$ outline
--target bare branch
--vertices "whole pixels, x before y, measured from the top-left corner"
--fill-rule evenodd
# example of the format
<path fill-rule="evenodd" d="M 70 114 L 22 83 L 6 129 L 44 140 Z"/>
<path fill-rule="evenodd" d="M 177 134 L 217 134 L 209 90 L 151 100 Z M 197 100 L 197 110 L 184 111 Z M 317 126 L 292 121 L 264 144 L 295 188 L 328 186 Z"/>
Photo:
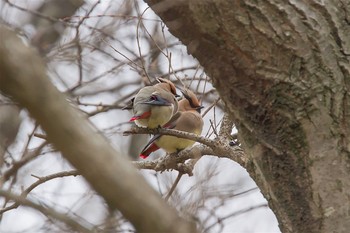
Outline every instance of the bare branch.
<path fill-rule="evenodd" d="M 221 223 L 221 222 L 233 217 L 238 216 L 238 215 L 246 213 L 256 209 L 263 208 L 267 208 L 268 206 L 268 204 L 264 203 L 266 204 L 262 204 L 251 207 L 235 212 L 223 217 L 217 219 L 217 222 L 215 222 L 211 225 L 207 227 L 204 231 L 205 232 L 210 232 L 209 230 L 215 226 L 216 224 Z"/>
<path fill-rule="evenodd" d="M 1 177 L 0 180 L 0 187 L 2 186 L 5 181 L 9 179 L 12 175 L 16 174 L 16 173 L 19 169 L 30 161 L 37 157 L 40 153 L 43 148 L 49 143 L 45 142 L 44 141 L 39 147 L 32 151 L 27 153 L 21 160 L 14 162 L 12 166 L 7 170 L 4 173 Z"/>
<path fill-rule="evenodd" d="M 149 169 L 157 171 L 165 171 L 169 169 L 174 169 L 187 174 L 191 175 L 191 173 L 188 173 L 188 166 L 184 162 L 189 159 L 198 159 L 204 155 L 210 155 L 230 159 L 238 163 L 242 166 L 245 167 L 248 161 L 242 149 L 238 146 L 220 145 L 220 142 L 215 141 L 216 144 L 215 149 L 213 149 L 205 145 L 196 145 L 190 148 L 186 149 L 182 151 L 177 154 L 171 154 L 156 160 L 152 161 L 137 161 L 132 163 L 138 168 L 141 169 Z M 184 170 L 182 169 L 187 168 Z"/>
<path fill-rule="evenodd" d="M 74 170 L 72 171 L 66 171 L 53 174 L 48 176 L 42 177 L 40 177 L 32 175 L 34 177 L 38 178 L 38 181 L 37 181 L 32 184 L 21 193 L 21 197 L 24 198 L 34 189 L 40 185 L 50 180 L 57 178 L 62 178 L 68 176 L 75 176 L 79 175 L 78 171 Z M 4 208 L 0 210 L 0 216 L 5 212 L 16 208 L 21 204 L 17 202 L 12 205 Z"/>
<path fill-rule="evenodd" d="M 156 171 L 163 171 L 171 168 L 178 170 L 175 164 L 183 162 L 191 158 L 199 158 L 204 155 L 212 155 L 220 157 L 225 157 L 230 159 L 245 167 L 249 159 L 245 155 L 240 147 L 235 145 L 231 145 L 228 137 L 230 137 L 229 131 L 231 131 L 233 123 L 229 120 L 228 115 L 226 115 L 220 133 L 224 132 L 215 139 L 210 139 L 190 133 L 176 130 L 172 129 L 161 128 L 151 129 L 145 128 L 135 127 L 130 130 L 124 132 L 123 135 L 136 134 L 158 134 L 175 136 L 176 137 L 189 139 L 203 144 L 205 145 L 199 146 L 195 146 L 189 149 L 184 150 L 179 153 L 178 156 L 166 156 L 166 158 L 169 158 L 156 163 L 140 162 L 136 162 L 138 168 L 147 169 L 156 169 Z M 174 164 L 173 165 L 169 167 L 169 164 Z M 198 152 L 198 149 L 203 150 Z M 178 162 L 174 163 L 175 159 Z"/>
<path fill-rule="evenodd" d="M 55 210 L 41 205 L 29 200 L 22 196 L 19 196 L 7 191 L 3 190 L 0 189 L 0 196 L 13 200 L 17 206 L 21 205 L 30 207 L 39 211 L 46 216 L 48 216 L 58 220 L 64 223 L 70 227 L 74 230 L 80 232 L 93 232 L 92 228 L 89 228 L 85 226 L 74 220 L 69 215 L 62 213 L 60 213 Z"/>
<path fill-rule="evenodd" d="M 135 127 L 131 129 L 122 133 L 125 136 L 132 134 L 154 134 L 169 135 L 181 138 L 184 138 L 199 142 L 208 146 L 213 147 L 215 146 L 215 142 L 212 140 L 195 134 L 177 130 L 172 129 L 160 128 L 151 129 L 138 127 Z"/>
<path fill-rule="evenodd" d="M 183 175 L 183 173 L 179 172 L 177 177 L 169 191 L 165 198 L 165 199 L 167 202 L 174 191 L 178 184 L 180 180 Z"/>

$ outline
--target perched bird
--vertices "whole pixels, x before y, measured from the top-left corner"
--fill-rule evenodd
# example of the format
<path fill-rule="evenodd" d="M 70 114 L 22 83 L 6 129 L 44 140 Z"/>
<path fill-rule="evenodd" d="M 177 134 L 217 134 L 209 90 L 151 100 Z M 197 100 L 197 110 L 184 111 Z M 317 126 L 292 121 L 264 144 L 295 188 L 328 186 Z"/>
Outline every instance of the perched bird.
<path fill-rule="evenodd" d="M 158 83 L 156 85 L 143 87 L 137 94 L 132 102 L 132 107 L 134 116 L 129 121 L 135 121 L 136 125 L 142 127 L 155 128 L 163 125 L 177 112 L 178 108 L 177 96 L 175 85 L 170 81 L 162 78 L 158 78 Z"/>
<path fill-rule="evenodd" d="M 177 113 L 163 126 L 165 128 L 174 129 L 200 135 L 202 131 L 203 125 L 203 120 L 200 114 L 200 110 L 204 107 L 200 105 L 198 100 L 194 93 L 189 90 L 182 91 L 185 98 L 179 101 L 179 109 Z M 140 157 L 145 159 L 153 152 L 161 148 L 165 150 L 166 152 L 171 153 L 177 152 L 182 150 L 193 145 L 196 142 L 191 140 L 182 138 L 178 138 L 173 136 L 163 135 L 155 135 L 149 142 L 141 152 Z"/>

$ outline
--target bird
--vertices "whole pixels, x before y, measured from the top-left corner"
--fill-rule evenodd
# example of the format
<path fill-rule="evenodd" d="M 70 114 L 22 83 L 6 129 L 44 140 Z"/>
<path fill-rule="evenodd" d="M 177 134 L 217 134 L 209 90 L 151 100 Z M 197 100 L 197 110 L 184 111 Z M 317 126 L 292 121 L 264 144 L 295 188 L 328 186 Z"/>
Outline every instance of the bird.
<path fill-rule="evenodd" d="M 142 127 L 151 128 L 155 128 L 159 127 L 163 125 L 176 113 L 178 109 L 178 105 L 176 89 L 175 85 L 169 80 L 161 78 L 157 78 L 158 83 L 153 86 L 147 86 L 142 88 L 136 95 L 132 102 L 133 117 L 128 121 L 134 121 L 137 126 Z"/>
<path fill-rule="evenodd" d="M 199 135 L 201 134 L 203 127 L 203 121 L 202 117 L 200 113 L 203 106 L 200 105 L 198 99 L 192 91 L 184 89 L 186 90 L 182 90 L 184 97 L 178 104 L 179 108 L 178 112 L 162 127 L 192 133 Z M 169 153 L 173 153 L 178 152 L 188 147 L 192 146 L 196 142 L 191 140 L 167 135 L 155 135 L 144 148 L 140 153 L 140 157 L 144 159 L 148 157 L 151 153 L 161 148 Z"/>

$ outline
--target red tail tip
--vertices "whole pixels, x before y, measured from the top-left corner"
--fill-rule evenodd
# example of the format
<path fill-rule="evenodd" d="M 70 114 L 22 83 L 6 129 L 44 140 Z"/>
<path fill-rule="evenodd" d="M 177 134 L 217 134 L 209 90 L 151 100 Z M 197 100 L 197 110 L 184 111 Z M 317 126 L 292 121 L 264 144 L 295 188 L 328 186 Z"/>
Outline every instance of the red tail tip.
<path fill-rule="evenodd" d="M 128 121 L 130 122 L 134 121 L 140 118 L 137 116 L 135 116 L 133 117 Z"/>
<path fill-rule="evenodd" d="M 140 154 L 140 157 L 143 159 L 145 159 L 149 156 L 141 154 Z"/>
<path fill-rule="evenodd" d="M 150 117 L 151 113 L 152 112 L 145 112 L 141 115 L 137 115 L 132 117 L 129 121 L 129 122 L 134 121 L 140 119 L 146 119 Z"/>

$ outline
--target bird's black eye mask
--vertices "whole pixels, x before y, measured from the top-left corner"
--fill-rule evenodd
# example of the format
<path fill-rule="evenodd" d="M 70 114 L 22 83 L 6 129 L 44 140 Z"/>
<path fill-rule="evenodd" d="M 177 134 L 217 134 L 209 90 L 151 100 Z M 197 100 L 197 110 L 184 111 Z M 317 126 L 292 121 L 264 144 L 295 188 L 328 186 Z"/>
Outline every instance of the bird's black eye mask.
<path fill-rule="evenodd" d="M 152 94 L 148 101 L 142 102 L 142 104 L 154 105 L 159 106 L 170 106 L 173 104 L 171 103 L 167 100 L 158 95 L 153 94 L 153 96 Z"/>
<path fill-rule="evenodd" d="M 204 106 L 199 106 L 196 104 L 194 104 L 192 99 L 187 93 L 185 90 L 181 90 L 181 91 L 183 95 L 189 102 L 190 106 L 194 109 L 196 109 L 196 111 L 200 113 L 202 108 L 204 108 Z"/>

